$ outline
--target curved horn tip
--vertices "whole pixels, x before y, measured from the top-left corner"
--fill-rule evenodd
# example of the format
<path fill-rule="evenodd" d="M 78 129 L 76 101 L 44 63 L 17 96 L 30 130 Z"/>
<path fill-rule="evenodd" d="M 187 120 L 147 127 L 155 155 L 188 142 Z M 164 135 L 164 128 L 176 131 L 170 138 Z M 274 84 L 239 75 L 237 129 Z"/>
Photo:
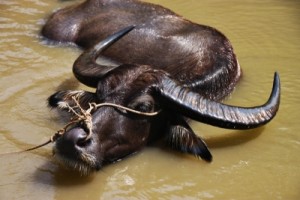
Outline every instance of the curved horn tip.
<path fill-rule="evenodd" d="M 279 85 L 280 84 L 280 80 L 279 73 L 276 71 L 275 70 L 274 77 L 274 82 L 278 83 L 275 85 Z"/>
<path fill-rule="evenodd" d="M 120 39 L 135 28 L 135 26 L 133 25 L 131 25 L 116 32 L 111 35 L 110 35 L 106 38 L 95 45 L 93 49 L 98 52 L 99 51 L 103 50 L 107 48 L 114 43 Z"/>
<path fill-rule="evenodd" d="M 276 104 L 279 104 L 280 99 L 281 87 L 279 74 L 280 73 L 276 72 L 274 74 L 273 86 L 272 90 L 268 103 L 271 103 L 272 102 Z M 272 101 L 276 100 L 275 101 L 275 102 Z"/>

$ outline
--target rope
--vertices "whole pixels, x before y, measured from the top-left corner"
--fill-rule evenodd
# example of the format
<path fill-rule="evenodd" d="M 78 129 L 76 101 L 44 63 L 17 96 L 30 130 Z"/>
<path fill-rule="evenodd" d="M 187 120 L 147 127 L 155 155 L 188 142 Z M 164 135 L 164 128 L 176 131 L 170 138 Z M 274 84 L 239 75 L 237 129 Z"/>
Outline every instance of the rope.
<path fill-rule="evenodd" d="M 65 125 L 62 129 L 58 130 L 55 134 L 51 136 L 49 140 L 41 144 L 24 150 L 13 152 L 4 153 L 0 154 L 0 156 L 21 153 L 31 151 L 42 147 L 54 142 L 64 134 L 66 133 L 68 128 L 72 125 L 78 123 L 83 122 L 84 124 L 88 130 L 87 136 L 85 139 L 85 141 L 91 138 L 92 134 L 92 128 L 93 126 L 92 121 L 92 117 L 91 113 L 95 110 L 101 107 L 107 106 L 116 108 L 122 110 L 125 112 L 133 113 L 139 115 L 152 117 L 157 115 L 161 112 L 160 111 L 152 112 L 143 112 L 139 111 L 120 105 L 112 103 L 100 103 L 102 104 L 91 103 L 90 102 L 89 107 L 86 111 L 81 107 L 78 100 L 73 96 L 72 99 L 75 103 L 75 106 L 71 107 L 67 102 L 65 105 L 69 111 L 75 115 L 71 118 L 69 123 Z M 78 112 L 74 109 L 78 108 L 80 112 Z"/>

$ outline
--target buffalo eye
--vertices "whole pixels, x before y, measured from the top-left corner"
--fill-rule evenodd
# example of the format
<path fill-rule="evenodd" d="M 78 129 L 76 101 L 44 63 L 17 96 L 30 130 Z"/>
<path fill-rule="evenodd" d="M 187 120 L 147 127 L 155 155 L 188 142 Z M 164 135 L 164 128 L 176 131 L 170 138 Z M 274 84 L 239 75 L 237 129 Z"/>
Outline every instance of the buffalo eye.
<path fill-rule="evenodd" d="M 134 99 L 129 105 L 129 107 L 135 110 L 142 112 L 153 112 L 154 110 L 154 99 L 149 95 L 143 95 Z"/>
<path fill-rule="evenodd" d="M 143 102 L 138 104 L 133 108 L 136 110 L 143 112 L 151 112 L 153 109 L 153 105 L 151 103 L 147 102 Z"/>

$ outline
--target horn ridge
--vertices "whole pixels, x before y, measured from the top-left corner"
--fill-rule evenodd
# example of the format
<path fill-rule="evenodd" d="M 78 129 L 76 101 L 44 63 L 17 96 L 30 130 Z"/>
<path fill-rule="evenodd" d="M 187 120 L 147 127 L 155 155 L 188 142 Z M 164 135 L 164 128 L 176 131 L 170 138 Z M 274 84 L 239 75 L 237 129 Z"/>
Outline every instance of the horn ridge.
<path fill-rule="evenodd" d="M 280 81 L 278 73 L 275 71 L 272 91 L 268 100 L 264 105 L 253 107 L 242 107 L 227 105 L 204 98 L 199 94 L 192 91 L 187 88 L 182 86 L 167 76 L 162 79 L 160 87 L 158 89 L 160 99 L 167 108 L 175 110 L 192 119 L 211 125 L 229 129 L 245 129 L 256 128 L 269 122 L 276 114 L 279 108 L 280 100 Z"/>

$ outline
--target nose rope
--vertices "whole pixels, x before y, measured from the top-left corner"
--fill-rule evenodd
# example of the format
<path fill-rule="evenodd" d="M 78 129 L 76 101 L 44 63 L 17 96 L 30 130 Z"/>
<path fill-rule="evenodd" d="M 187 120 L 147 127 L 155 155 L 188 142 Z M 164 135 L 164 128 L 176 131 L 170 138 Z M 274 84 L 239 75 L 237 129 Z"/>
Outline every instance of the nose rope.
<path fill-rule="evenodd" d="M 92 121 L 92 117 L 91 113 L 95 110 L 101 107 L 107 106 L 116 108 L 120 110 L 124 113 L 128 113 L 126 112 L 133 113 L 139 115 L 145 116 L 149 116 L 149 117 L 158 115 L 160 112 L 160 110 L 153 112 L 143 112 L 126 107 L 118 104 L 110 103 L 102 103 L 98 104 L 94 103 L 89 103 L 89 107 L 86 111 L 80 106 L 79 101 L 73 95 L 72 100 L 74 101 L 75 105 L 76 106 L 71 106 L 67 103 L 63 105 L 66 107 L 70 113 L 74 114 L 74 117 L 71 118 L 69 123 L 66 124 L 62 129 L 58 130 L 55 134 L 51 136 L 49 140 L 39 145 L 23 150 L 14 152 L 2 153 L 1 152 L 0 156 L 21 153 L 31 151 L 47 145 L 47 144 L 52 143 L 54 142 L 64 134 L 66 133 L 68 128 L 73 125 L 77 123 L 83 123 L 87 129 L 88 131 L 85 141 L 86 141 L 91 138 L 92 134 L 92 129 L 93 125 Z M 76 109 L 80 109 L 77 112 Z"/>
<path fill-rule="evenodd" d="M 160 114 L 160 109 L 159 111 L 151 112 L 143 112 L 132 109 L 118 104 L 110 103 L 102 103 L 98 104 L 94 103 L 89 103 L 89 107 L 86 111 L 81 107 L 78 100 L 73 96 L 72 99 L 75 103 L 75 106 L 71 107 L 68 103 L 66 105 L 70 112 L 72 112 L 75 116 L 75 118 L 71 119 L 71 121 L 68 126 L 75 123 L 83 122 L 88 130 L 88 133 L 86 139 L 85 137 L 85 141 L 91 138 L 92 134 L 92 128 L 93 126 L 91 113 L 95 110 L 101 107 L 107 106 L 116 108 L 121 110 L 126 113 L 128 113 L 127 112 L 145 116 L 154 116 Z M 64 131 L 65 133 L 67 128 L 66 126 L 63 130 L 62 134 L 64 134 Z M 78 108 L 80 112 L 76 112 L 74 108 Z"/>

